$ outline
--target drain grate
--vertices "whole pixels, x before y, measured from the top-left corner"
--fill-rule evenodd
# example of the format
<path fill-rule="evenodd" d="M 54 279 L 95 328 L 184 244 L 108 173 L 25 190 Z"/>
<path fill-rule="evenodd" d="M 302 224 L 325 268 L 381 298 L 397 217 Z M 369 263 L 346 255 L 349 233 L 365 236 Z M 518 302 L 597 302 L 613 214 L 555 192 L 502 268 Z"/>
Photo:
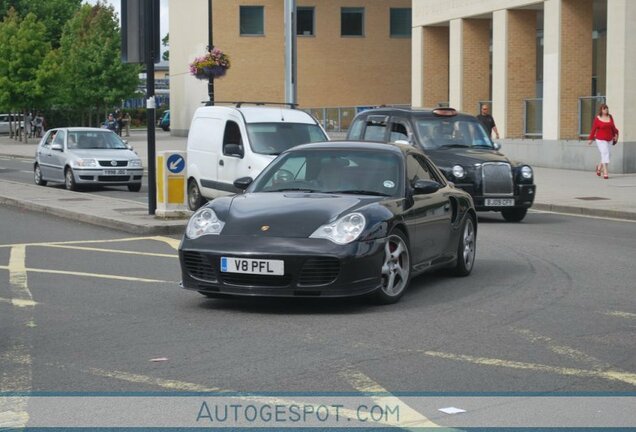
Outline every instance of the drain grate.
<path fill-rule="evenodd" d="M 576 197 L 576 199 L 588 201 L 609 200 L 609 198 L 597 197 Z"/>

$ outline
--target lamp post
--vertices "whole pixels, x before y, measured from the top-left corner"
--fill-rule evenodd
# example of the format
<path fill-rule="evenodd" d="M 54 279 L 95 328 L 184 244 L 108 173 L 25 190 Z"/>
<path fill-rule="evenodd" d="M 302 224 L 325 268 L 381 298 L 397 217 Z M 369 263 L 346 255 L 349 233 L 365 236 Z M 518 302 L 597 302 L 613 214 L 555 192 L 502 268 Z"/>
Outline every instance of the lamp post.
<path fill-rule="evenodd" d="M 207 49 L 210 53 L 214 49 L 213 40 L 213 0 L 208 0 L 208 44 Z M 208 81 L 208 91 L 209 101 L 212 106 L 214 103 L 214 77 L 210 74 Z"/>

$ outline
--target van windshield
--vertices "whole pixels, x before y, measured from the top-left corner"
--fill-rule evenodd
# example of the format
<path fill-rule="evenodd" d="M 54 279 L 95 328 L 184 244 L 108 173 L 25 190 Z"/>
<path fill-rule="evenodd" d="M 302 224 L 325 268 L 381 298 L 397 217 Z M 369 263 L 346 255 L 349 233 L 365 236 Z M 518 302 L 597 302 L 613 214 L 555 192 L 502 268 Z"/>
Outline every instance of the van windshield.
<path fill-rule="evenodd" d="M 301 144 L 324 141 L 328 140 L 321 128 L 315 124 L 293 123 L 285 123 L 278 122 L 274 123 L 247 123 L 247 130 L 253 153 L 272 155 L 277 155 L 290 148 Z"/>

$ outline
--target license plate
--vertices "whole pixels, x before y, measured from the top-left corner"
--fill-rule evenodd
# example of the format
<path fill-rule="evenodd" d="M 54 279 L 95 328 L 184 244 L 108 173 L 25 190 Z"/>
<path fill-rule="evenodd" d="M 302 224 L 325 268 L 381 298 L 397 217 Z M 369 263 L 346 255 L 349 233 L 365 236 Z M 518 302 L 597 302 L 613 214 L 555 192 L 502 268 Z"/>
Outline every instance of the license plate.
<path fill-rule="evenodd" d="M 515 203 L 514 199 L 485 199 L 485 206 L 496 207 L 500 207 L 513 206 L 516 204 Z"/>
<path fill-rule="evenodd" d="M 123 169 L 111 169 L 109 170 L 104 170 L 103 173 L 105 175 L 128 175 L 127 170 Z"/>
<path fill-rule="evenodd" d="M 284 260 L 278 260 L 249 259 L 229 257 L 221 257 L 221 272 L 249 274 L 272 275 L 284 275 Z"/>

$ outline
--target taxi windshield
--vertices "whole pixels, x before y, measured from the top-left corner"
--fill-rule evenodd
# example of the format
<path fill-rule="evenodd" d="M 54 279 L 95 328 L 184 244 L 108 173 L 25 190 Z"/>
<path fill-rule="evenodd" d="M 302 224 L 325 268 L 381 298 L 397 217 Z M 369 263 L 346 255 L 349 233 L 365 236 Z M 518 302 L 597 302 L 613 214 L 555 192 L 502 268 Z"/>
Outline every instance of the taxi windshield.
<path fill-rule="evenodd" d="M 486 133 L 481 125 L 478 121 L 454 118 L 425 118 L 416 120 L 416 131 L 424 148 L 429 150 L 436 149 L 454 147 L 483 148 L 494 149 L 493 143 Z"/>

